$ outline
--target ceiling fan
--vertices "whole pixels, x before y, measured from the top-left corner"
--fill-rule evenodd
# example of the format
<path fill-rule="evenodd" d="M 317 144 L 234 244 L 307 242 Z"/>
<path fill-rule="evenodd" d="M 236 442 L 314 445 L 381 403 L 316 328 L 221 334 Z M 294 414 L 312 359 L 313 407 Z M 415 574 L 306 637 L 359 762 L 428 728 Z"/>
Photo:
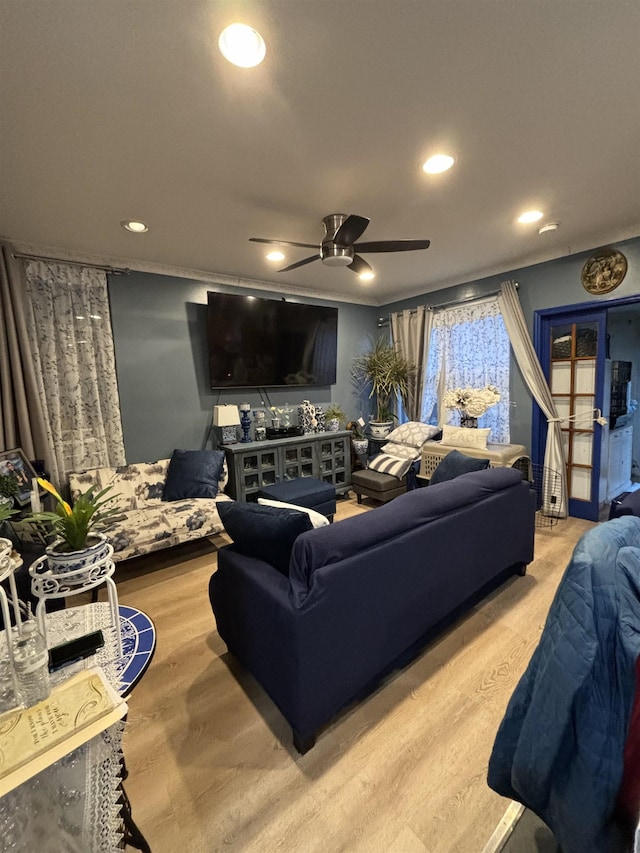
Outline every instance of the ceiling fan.
<path fill-rule="evenodd" d="M 325 235 L 316 254 L 278 270 L 280 272 L 287 272 L 321 259 L 326 266 L 348 266 L 355 274 L 374 273 L 371 267 L 357 252 L 371 253 L 406 251 L 425 249 L 430 245 L 430 240 L 400 240 L 390 241 L 356 242 L 362 235 L 370 222 L 368 218 L 353 214 L 331 214 L 323 218 Z M 249 238 L 252 242 L 308 248 L 318 248 L 316 244 L 312 244 L 260 238 Z"/>

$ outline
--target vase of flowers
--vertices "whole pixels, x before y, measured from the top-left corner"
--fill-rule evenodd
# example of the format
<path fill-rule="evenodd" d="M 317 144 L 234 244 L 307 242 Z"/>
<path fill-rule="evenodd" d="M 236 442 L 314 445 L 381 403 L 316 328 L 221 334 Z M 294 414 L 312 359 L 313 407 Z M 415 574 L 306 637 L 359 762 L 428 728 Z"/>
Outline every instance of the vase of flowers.
<path fill-rule="evenodd" d="M 460 410 L 460 425 L 463 427 L 476 428 L 478 423 L 477 419 L 500 400 L 500 394 L 494 385 L 487 385 L 483 388 L 475 389 L 470 387 L 453 389 L 446 392 L 443 399 L 444 407 Z"/>
<path fill-rule="evenodd" d="M 111 525 L 113 517 L 121 511 L 116 508 L 106 506 L 116 495 L 106 496 L 111 486 L 96 492 L 97 486 L 92 486 L 84 493 L 79 495 L 74 502 L 73 507 L 62 498 L 52 484 L 46 480 L 38 478 L 39 485 L 51 494 L 56 500 L 55 511 L 34 513 L 28 520 L 49 522 L 55 539 L 45 550 L 50 568 L 56 573 L 77 571 L 94 565 L 106 559 L 110 552 L 110 546 L 103 531 Z"/>

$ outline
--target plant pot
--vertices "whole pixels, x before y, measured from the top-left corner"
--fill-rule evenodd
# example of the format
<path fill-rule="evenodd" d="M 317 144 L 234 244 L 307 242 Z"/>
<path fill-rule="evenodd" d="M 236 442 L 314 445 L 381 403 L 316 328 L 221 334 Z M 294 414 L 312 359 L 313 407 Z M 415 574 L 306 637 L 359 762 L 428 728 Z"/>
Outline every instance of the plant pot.
<path fill-rule="evenodd" d="M 88 568 L 106 559 L 109 553 L 110 547 L 105 535 L 96 533 L 89 536 L 87 548 L 71 551 L 58 550 L 62 545 L 62 540 L 56 540 L 45 549 L 49 568 L 55 573 L 73 572 Z"/>
<path fill-rule="evenodd" d="M 340 423 L 338 418 L 330 418 L 326 423 L 326 431 L 338 431 L 339 427 L 339 423 Z"/>
<path fill-rule="evenodd" d="M 393 426 L 393 420 L 388 421 L 370 421 L 369 424 L 372 439 L 381 440 L 387 437 L 392 430 Z"/>
<path fill-rule="evenodd" d="M 468 428 L 478 428 L 478 418 L 470 416 L 465 414 L 461 414 L 460 423 L 461 427 Z"/>

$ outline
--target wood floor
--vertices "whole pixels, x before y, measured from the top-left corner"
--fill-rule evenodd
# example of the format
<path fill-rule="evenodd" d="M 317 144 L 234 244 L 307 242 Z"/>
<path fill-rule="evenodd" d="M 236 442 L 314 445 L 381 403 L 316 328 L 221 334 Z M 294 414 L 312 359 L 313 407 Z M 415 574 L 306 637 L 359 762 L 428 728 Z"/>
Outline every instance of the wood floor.
<path fill-rule="evenodd" d="M 216 851 L 323 851 L 365 851 L 372 853 L 480 853 L 509 803 L 486 787 L 486 768 L 493 740 L 507 702 L 538 641 L 550 602 L 578 537 L 593 525 L 569 518 L 536 533 L 536 558 L 525 578 L 513 578 L 437 640 L 412 665 L 388 679 L 368 700 L 348 710 L 320 734 L 316 747 L 302 757 L 293 749 L 289 727 L 259 686 L 228 653 L 217 633 L 207 594 L 209 577 L 216 568 L 217 549 L 229 541 L 224 536 L 129 562 L 118 569 L 119 601 L 139 607 L 150 615 L 158 630 L 157 651 L 148 671 L 131 696 L 124 748 L 130 775 L 126 785 L 135 818 L 155 853 L 209 853 Z M 338 518 L 369 510 L 352 499 L 339 501 Z"/>

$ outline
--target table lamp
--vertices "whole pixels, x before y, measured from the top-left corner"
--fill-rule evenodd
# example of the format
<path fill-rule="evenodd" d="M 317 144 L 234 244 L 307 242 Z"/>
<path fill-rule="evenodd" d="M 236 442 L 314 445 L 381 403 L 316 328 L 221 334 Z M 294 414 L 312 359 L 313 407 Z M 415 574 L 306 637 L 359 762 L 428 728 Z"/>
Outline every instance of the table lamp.
<path fill-rule="evenodd" d="M 227 444 L 236 443 L 237 439 L 237 432 L 236 428 L 240 423 L 239 411 L 237 405 L 230 404 L 214 405 L 213 418 L 213 425 L 219 428 L 221 436 L 220 441 L 221 444 Z"/>

